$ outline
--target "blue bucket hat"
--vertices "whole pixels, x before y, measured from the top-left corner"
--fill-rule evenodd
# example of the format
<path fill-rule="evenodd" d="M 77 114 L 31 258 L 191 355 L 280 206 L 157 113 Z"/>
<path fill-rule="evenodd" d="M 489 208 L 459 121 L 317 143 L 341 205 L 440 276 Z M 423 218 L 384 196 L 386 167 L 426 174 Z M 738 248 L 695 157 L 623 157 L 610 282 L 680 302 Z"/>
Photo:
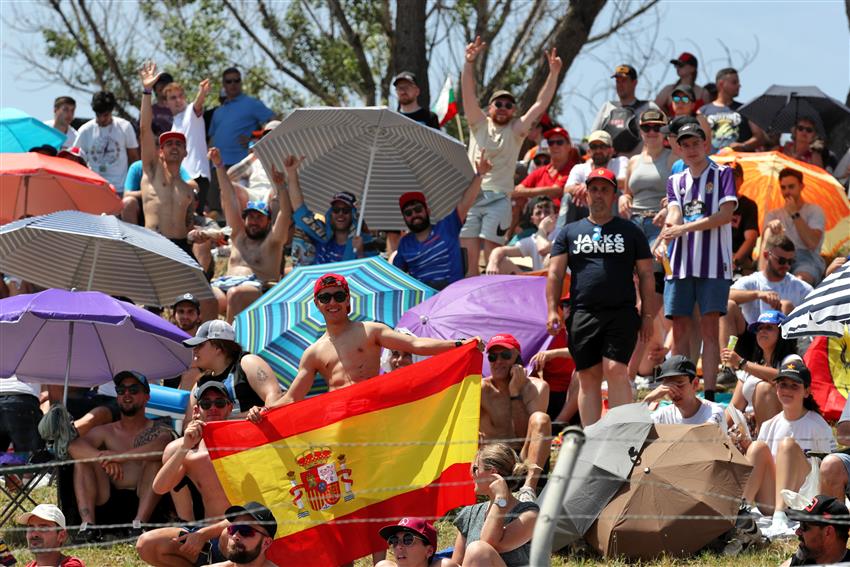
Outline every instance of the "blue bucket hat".
<path fill-rule="evenodd" d="M 775 310 L 769 310 L 761 313 L 757 321 L 750 324 L 748 328 L 750 332 L 755 333 L 760 325 L 765 324 L 779 325 L 787 319 L 786 315 L 779 311 Z"/>

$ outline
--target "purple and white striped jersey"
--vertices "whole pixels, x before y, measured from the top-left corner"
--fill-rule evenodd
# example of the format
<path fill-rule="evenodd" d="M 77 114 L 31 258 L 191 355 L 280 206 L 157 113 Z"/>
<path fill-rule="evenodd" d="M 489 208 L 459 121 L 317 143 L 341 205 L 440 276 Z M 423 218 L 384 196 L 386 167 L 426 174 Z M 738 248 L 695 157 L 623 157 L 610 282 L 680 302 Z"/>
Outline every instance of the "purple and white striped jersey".
<path fill-rule="evenodd" d="M 732 279 L 732 257 L 733 253 L 731 225 L 728 223 L 713 229 L 686 233 L 672 242 L 670 252 L 670 263 L 673 273 L 666 279 L 683 279 L 689 277 L 724 279 Z M 668 206 L 681 208 L 684 223 L 693 222 L 710 216 L 718 211 L 723 203 L 731 201 L 737 203 L 733 173 L 731 168 L 709 161 L 709 165 L 697 179 L 693 178 L 689 168 L 668 178 L 667 187 Z"/>

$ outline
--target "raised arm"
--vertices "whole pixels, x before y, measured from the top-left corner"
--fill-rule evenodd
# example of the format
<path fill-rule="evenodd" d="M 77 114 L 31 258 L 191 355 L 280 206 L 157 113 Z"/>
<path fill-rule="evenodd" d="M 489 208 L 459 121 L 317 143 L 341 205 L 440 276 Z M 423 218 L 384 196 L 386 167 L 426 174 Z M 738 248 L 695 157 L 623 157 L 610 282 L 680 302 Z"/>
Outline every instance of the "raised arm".
<path fill-rule="evenodd" d="M 227 224 L 231 227 L 232 231 L 231 237 L 235 237 L 244 230 L 244 222 L 240 213 L 238 200 L 235 190 L 224 166 L 219 149 L 212 146 L 208 152 L 208 157 L 215 167 L 221 193 L 221 202 Z"/>
<path fill-rule="evenodd" d="M 193 109 L 197 117 L 199 117 L 203 115 L 205 101 L 206 97 L 209 93 L 211 88 L 209 79 L 204 79 L 199 85 L 198 92 L 193 103 Z"/>
<path fill-rule="evenodd" d="M 298 210 L 304 202 L 299 180 L 298 172 L 298 168 L 304 159 L 304 155 L 298 158 L 292 155 L 287 155 L 284 161 L 284 165 L 288 180 L 288 193 L 292 210 L 293 212 Z"/>
<path fill-rule="evenodd" d="M 468 124 L 472 125 L 480 122 L 486 118 L 479 105 L 474 74 L 474 63 L 479 54 L 487 44 L 482 42 L 480 37 L 476 37 L 474 41 L 466 46 L 465 56 L 465 60 L 461 75 L 462 101 L 464 113 L 467 120 Z"/>
<path fill-rule="evenodd" d="M 382 324 L 374 323 L 372 328 L 378 329 L 376 338 L 379 345 L 390 350 L 395 350 L 407 352 L 414 354 L 427 356 L 439 354 L 467 343 L 480 340 L 476 337 L 460 341 L 459 345 L 457 340 L 446 340 L 412 336 L 400 333 Z"/>
<path fill-rule="evenodd" d="M 143 170 L 148 171 L 158 162 L 158 154 L 152 126 L 152 119 L 153 113 L 151 100 L 153 87 L 160 75 L 157 71 L 156 64 L 151 61 L 147 61 L 143 65 L 139 72 L 143 88 L 143 92 L 140 113 L 140 145 Z"/>
<path fill-rule="evenodd" d="M 457 207 L 457 212 L 462 223 L 465 222 L 467 214 L 470 209 L 479 195 L 482 179 L 492 168 L 492 163 L 485 158 L 485 151 L 481 150 L 478 161 L 476 164 L 476 172 L 472 180 L 464 193 L 460 202 Z"/>
<path fill-rule="evenodd" d="M 289 231 L 292 221 L 292 208 L 290 199 L 285 186 L 285 176 L 272 165 L 272 172 L 271 179 L 274 189 L 274 196 L 271 200 L 277 199 L 279 208 L 278 213 L 273 224 L 269 235 L 273 242 L 282 244 L 288 239 Z"/>
<path fill-rule="evenodd" d="M 557 87 L 558 79 L 562 66 L 562 60 L 558 57 L 556 49 L 552 47 L 551 51 L 544 53 L 549 65 L 549 73 L 545 82 L 539 93 L 535 102 L 518 121 L 513 127 L 523 133 L 527 133 L 531 127 L 542 115 L 551 103 Z"/>

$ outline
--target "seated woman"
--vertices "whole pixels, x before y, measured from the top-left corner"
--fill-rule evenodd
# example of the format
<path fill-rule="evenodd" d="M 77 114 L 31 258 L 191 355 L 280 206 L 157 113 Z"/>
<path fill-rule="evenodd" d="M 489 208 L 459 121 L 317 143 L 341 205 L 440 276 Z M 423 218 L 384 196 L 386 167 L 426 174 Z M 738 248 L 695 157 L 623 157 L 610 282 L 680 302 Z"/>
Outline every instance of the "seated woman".
<path fill-rule="evenodd" d="M 773 527 L 781 529 L 787 527 L 786 506 L 780 490 L 786 489 L 796 492 L 816 494 L 818 487 L 813 485 L 811 492 L 806 487 L 814 481 L 810 476 L 814 463 L 808 453 L 828 453 L 835 449 L 836 443 L 830 426 L 820 414 L 817 404 L 811 394 L 811 373 L 802 360 L 793 359 L 782 365 L 774 381 L 778 399 L 782 407 L 782 412 L 765 422 L 760 429 L 757 440 L 752 442 L 747 439 L 734 426 L 730 431 L 732 438 L 744 452 L 753 469 L 744 491 L 744 500 L 755 504 L 764 515 L 773 515 Z"/>
<path fill-rule="evenodd" d="M 389 548 L 393 554 L 393 560 L 383 560 L 377 563 L 375 567 L 459 567 L 451 560 L 434 556 L 437 545 L 437 532 L 433 525 L 422 518 L 407 517 L 401 519 L 398 523 L 381 528 L 378 533 L 387 541 Z"/>
<path fill-rule="evenodd" d="M 773 383 L 779 372 L 779 367 L 786 357 L 796 353 L 796 340 L 781 338 L 779 326 L 787 317 L 781 312 L 776 310 L 769 310 L 761 313 L 757 321 L 750 325 L 749 330 L 755 335 L 756 341 L 749 356 L 745 359 L 733 350 L 724 348 L 721 352 L 721 361 L 728 368 L 735 369 L 738 380 L 731 402 L 736 408 L 746 414 L 750 407 L 755 420 L 754 436 L 758 433 L 763 423 L 779 413 L 782 409 L 776 394 L 776 390 Z M 731 418 L 728 422 L 731 426 Z"/>
<path fill-rule="evenodd" d="M 797 121 L 791 132 L 791 140 L 784 145 L 781 150 L 783 153 L 795 159 L 821 167 L 824 167 L 824 162 L 821 153 L 812 149 L 812 144 L 818 136 L 817 128 L 814 120 L 810 118 L 800 117 Z"/>
<path fill-rule="evenodd" d="M 483 446 L 476 456 L 471 469 L 476 494 L 488 497 L 487 501 L 462 508 L 453 522 L 458 529 L 452 560 L 463 567 L 476 566 L 518 567 L 528 565 L 530 557 L 530 542 L 539 510 L 536 503 L 518 501 L 511 492 L 520 488 L 527 474 L 527 468 L 508 444 L 494 443 Z"/>

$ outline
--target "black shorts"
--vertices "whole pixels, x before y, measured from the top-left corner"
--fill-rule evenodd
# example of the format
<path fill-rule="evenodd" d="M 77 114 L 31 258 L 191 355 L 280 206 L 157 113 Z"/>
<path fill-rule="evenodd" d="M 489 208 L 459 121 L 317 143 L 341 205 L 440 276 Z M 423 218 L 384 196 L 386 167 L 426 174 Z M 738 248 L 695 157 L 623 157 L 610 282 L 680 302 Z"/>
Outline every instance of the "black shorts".
<path fill-rule="evenodd" d="M 624 308 L 624 309 L 597 311 L 572 310 L 566 322 L 570 348 L 577 370 L 585 370 L 600 363 L 603 357 L 624 364 L 628 363 L 636 344 L 640 327 L 640 317 L 635 308 Z"/>

